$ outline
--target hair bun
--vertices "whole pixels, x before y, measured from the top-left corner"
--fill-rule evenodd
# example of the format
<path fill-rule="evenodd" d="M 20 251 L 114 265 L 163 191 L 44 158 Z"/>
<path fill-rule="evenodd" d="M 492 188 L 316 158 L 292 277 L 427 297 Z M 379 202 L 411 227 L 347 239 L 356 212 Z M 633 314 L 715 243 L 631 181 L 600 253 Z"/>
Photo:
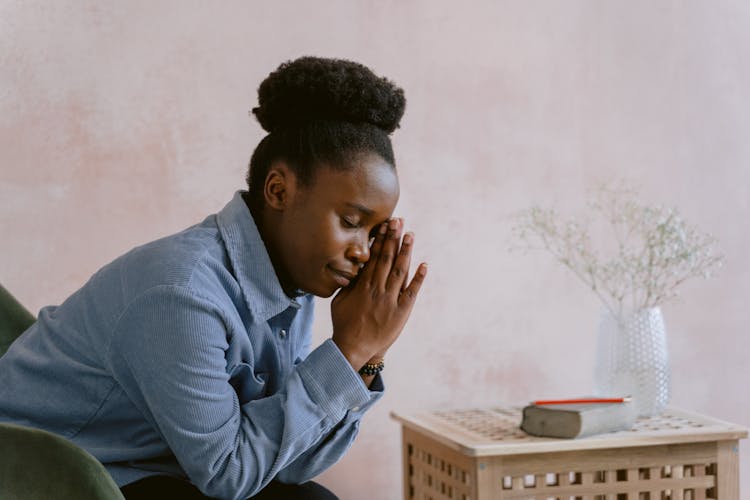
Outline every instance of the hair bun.
<path fill-rule="evenodd" d="M 262 127 L 269 132 L 314 121 L 341 121 L 357 123 L 370 123 L 391 134 L 398 126 L 405 109 L 405 99 L 403 90 L 385 78 L 379 77 L 364 65 L 351 61 L 307 56 L 283 63 L 262 82 L 258 90 L 259 106 L 252 110 Z"/>

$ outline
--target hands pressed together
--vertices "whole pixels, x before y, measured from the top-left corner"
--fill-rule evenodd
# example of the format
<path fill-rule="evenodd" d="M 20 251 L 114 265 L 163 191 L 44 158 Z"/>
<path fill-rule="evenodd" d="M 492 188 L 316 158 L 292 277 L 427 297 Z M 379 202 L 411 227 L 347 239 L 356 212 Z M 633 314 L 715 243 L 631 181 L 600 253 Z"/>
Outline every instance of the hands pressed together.
<path fill-rule="evenodd" d="M 399 336 L 409 316 L 427 272 L 427 265 L 423 263 L 419 265 L 413 279 L 408 283 L 408 277 L 414 238 L 413 233 L 405 233 L 402 242 L 403 219 L 391 219 L 378 227 L 370 251 L 370 257 L 355 280 L 347 287 L 340 290 L 333 300 L 331 306 L 333 329 L 333 340 L 356 371 L 370 360 L 384 357 L 386 352 Z"/>

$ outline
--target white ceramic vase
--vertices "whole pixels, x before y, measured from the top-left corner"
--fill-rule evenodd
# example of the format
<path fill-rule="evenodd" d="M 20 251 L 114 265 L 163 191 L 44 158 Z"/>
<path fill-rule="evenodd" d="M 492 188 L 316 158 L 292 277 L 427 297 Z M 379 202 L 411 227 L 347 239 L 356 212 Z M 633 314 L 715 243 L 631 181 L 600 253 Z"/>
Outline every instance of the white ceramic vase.
<path fill-rule="evenodd" d="M 641 310 L 619 318 L 607 311 L 602 314 L 598 330 L 595 376 L 596 393 L 601 396 L 632 396 L 639 416 L 653 416 L 659 414 L 669 401 L 670 391 L 670 376 L 666 332 L 660 307 Z"/>

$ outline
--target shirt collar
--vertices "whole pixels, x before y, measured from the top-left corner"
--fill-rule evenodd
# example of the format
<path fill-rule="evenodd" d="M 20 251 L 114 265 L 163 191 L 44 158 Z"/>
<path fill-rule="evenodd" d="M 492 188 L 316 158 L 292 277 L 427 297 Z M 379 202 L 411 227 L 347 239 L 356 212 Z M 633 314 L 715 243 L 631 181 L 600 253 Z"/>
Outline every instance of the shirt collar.
<path fill-rule="evenodd" d="M 288 297 L 283 290 L 274 269 L 264 243 L 249 209 L 242 198 L 243 191 L 237 191 L 232 199 L 217 215 L 217 224 L 245 301 L 256 322 L 266 321 L 290 307 L 297 309 L 301 306 L 298 300 Z"/>

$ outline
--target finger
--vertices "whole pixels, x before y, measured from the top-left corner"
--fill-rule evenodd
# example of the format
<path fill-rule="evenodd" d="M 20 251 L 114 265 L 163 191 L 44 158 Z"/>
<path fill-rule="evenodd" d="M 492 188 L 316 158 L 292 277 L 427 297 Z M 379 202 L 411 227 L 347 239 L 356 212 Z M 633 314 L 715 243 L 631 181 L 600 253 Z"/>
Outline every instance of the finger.
<path fill-rule="evenodd" d="M 427 274 L 427 264 L 423 262 L 419 265 L 415 274 L 407 288 L 403 291 L 399 297 L 399 306 L 405 307 L 411 309 Z"/>
<path fill-rule="evenodd" d="M 405 289 L 405 285 L 408 275 L 411 258 L 411 253 L 413 246 L 414 235 L 410 231 L 404 235 L 401 246 L 388 278 L 386 286 L 386 290 L 392 291 L 398 293 Z"/>
<path fill-rule="evenodd" d="M 370 280 L 374 273 L 375 265 L 379 258 L 383 243 L 386 237 L 388 223 L 387 221 L 377 226 L 372 245 L 370 247 L 370 253 L 369 260 L 366 262 L 359 275 L 361 280 L 362 279 Z"/>
<path fill-rule="evenodd" d="M 372 281 L 375 286 L 381 290 L 385 289 L 387 281 L 389 275 L 395 259 L 400 241 L 402 220 L 400 219 L 391 219 L 388 226 L 388 230 L 377 260 L 373 262 L 374 266 Z"/>

